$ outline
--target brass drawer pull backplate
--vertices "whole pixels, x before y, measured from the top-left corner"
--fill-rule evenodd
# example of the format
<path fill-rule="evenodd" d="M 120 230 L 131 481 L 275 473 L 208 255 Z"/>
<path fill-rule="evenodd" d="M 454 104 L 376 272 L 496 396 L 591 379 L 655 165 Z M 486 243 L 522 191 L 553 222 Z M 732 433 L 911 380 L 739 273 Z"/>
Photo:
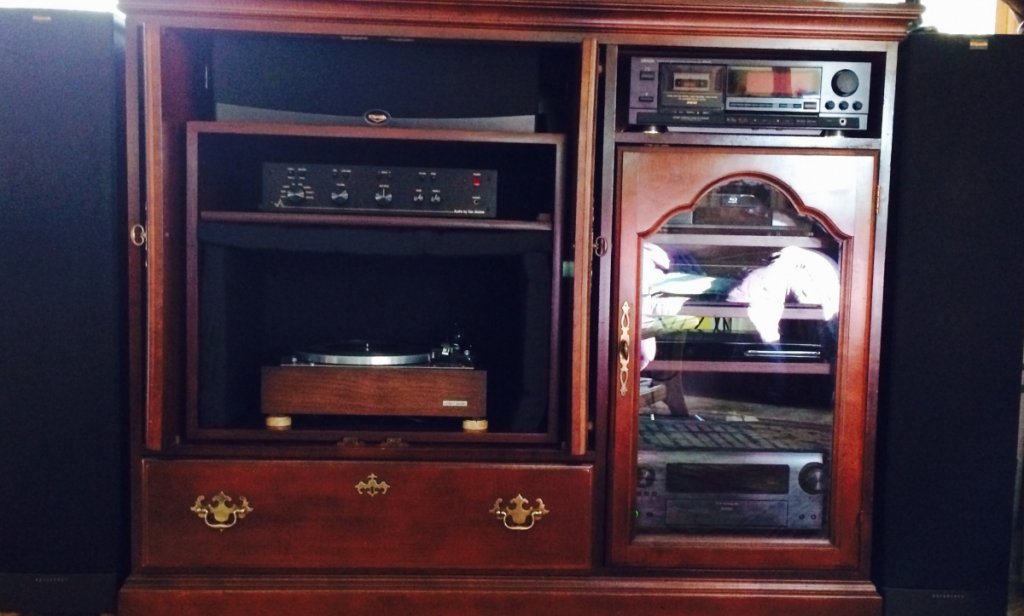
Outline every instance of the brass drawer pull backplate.
<path fill-rule="evenodd" d="M 527 507 L 528 499 L 524 498 L 520 493 L 515 498 L 511 499 L 511 506 L 502 507 L 503 499 L 497 498 L 489 512 L 502 522 L 507 529 L 518 531 L 530 530 L 538 520 L 549 512 L 541 499 L 535 499 L 535 506 Z"/>
<path fill-rule="evenodd" d="M 361 481 L 354 486 L 357 492 L 362 495 L 368 495 L 373 497 L 379 494 L 386 494 L 391 486 L 385 481 L 379 481 L 377 475 L 371 473 L 365 480 Z"/>
<path fill-rule="evenodd" d="M 208 527 L 223 531 L 234 526 L 240 520 L 253 510 L 245 497 L 240 497 L 240 504 L 236 506 L 232 503 L 232 499 L 222 491 L 210 499 L 210 503 L 204 503 L 205 496 L 199 495 L 190 510 L 203 520 Z"/>

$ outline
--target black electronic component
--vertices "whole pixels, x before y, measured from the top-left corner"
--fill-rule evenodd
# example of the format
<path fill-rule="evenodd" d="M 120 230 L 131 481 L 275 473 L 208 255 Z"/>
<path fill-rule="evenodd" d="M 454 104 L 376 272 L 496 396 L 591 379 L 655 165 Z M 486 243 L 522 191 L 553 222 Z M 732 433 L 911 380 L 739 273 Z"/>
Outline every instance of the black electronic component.
<path fill-rule="evenodd" d="M 314 213 L 362 213 L 419 216 L 445 216 L 479 218 L 494 218 L 497 211 L 497 170 L 473 169 L 281 163 L 266 163 L 263 167 L 263 198 L 259 208 L 266 211 L 302 211 Z"/>

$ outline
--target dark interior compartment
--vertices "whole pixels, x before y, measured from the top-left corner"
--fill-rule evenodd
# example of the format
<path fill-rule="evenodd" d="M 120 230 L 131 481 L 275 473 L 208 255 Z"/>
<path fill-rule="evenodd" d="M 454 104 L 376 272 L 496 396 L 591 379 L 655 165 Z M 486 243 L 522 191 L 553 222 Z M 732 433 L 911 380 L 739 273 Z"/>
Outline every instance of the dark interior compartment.
<path fill-rule="evenodd" d="M 492 432 L 540 432 L 547 429 L 551 382 L 552 267 L 550 233 L 292 226 L 207 223 L 200 225 L 199 362 L 199 425 L 205 428 L 260 427 L 259 399 L 260 367 L 276 363 L 297 347 L 359 339 L 384 340 L 434 347 L 458 330 L 472 347 L 478 367 L 487 371 L 488 418 Z M 394 429 L 449 429 L 444 422 L 413 421 L 407 425 L 385 419 L 380 423 Z M 338 428 L 352 425 L 343 418 L 317 419 Z"/>

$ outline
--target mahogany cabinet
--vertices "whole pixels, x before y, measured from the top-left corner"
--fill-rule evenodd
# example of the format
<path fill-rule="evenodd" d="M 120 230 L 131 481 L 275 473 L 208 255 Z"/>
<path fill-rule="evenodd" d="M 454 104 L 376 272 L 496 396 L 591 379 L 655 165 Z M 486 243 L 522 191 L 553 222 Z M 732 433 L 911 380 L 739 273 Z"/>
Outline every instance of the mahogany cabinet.
<path fill-rule="evenodd" d="M 882 602 L 869 574 L 875 401 L 896 46 L 919 9 L 902 4 L 780 0 L 555 3 L 363 1 L 172 2 L 124 0 L 127 18 L 132 402 L 133 563 L 120 599 L 120 614 L 471 613 L 529 609 L 564 613 L 877 614 Z"/>

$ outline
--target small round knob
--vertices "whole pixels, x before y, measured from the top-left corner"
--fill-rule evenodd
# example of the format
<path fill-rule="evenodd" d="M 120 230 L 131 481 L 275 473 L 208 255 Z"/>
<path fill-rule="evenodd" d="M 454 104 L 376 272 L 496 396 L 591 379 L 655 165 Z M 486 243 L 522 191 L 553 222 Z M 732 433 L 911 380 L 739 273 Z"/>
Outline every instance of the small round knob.
<path fill-rule="evenodd" d="M 306 194 L 304 188 L 299 185 L 291 185 L 285 188 L 285 200 L 291 203 L 298 203 L 306 199 Z"/>
<path fill-rule="evenodd" d="M 804 466 L 799 473 L 798 480 L 800 486 L 807 494 L 820 494 L 825 490 L 826 478 L 824 467 L 821 463 L 813 462 Z"/>
<path fill-rule="evenodd" d="M 637 487 L 642 488 L 651 486 L 655 481 L 657 473 L 653 467 L 647 466 L 637 466 Z"/>
<path fill-rule="evenodd" d="M 859 79 L 857 75 L 853 70 L 848 69 L 844 69 L 835 73 L 831 83 L 833 91 L 838 95 L 845 97 L 855 93 L 859 86 Z"/>
<path fill-rule="evenodd" d="M 349 199 L 349 193 L 347 189 L 342 187 L 335 190 L 330 194 L 330 198 L 331 202 L 337 205 L 343 205 L 347 203 Z"/>

